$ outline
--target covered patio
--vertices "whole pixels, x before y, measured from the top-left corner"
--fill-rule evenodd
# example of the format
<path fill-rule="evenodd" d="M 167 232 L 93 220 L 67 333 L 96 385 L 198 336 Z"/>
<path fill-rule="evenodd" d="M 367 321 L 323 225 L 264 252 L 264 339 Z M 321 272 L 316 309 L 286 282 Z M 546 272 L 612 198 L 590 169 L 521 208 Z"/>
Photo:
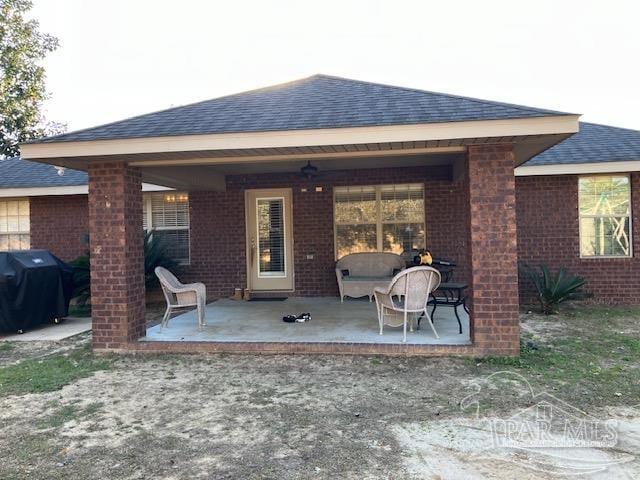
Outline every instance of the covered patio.
<path fill-rule="evenodd" d="M 384 334 L 380 335 L 374 302 L 363 299 L 348 300 L 343 303 L 336 297 L 292 297 L 282 301 L 264 301 L 250 302 L 228 299 L 222 299 L 206 305 L 206 326 L 199 329 L 195 310 L 180 314 L 171 319 L 164 329 L 157 325 L 147 329 L 146 336 L 140 341 L 159 342 L 233 342 L 375 344 L 396 344 L 402 341 L 402 327 L 384 327 Z M 469 317 L 461 306 L 458 310 L 462 325 L 461 334 L 452 307 L 437 307 L 434 324 L 440 338 L 436 338 L 426 322 L 421 322 L 420 329 L 408 334 L 408 344 L 419 345 L 470 345 Z M 286 323 L 281 320 L 284 315 L 306 313 L 312 313 L 312 320 L 304 323 Z"/>
<path fill-rule="evenodd" d="M 172 351 L 400 353 L 423 355 L 518 355 L 519 349 L 517 248 L 514 168 L 579 130 L 577 115 L 318 75 L 307 79 L 147 115 L 24 145 L 22 151 L 25 158 L 88 171 L 93 331 L 93 347 L 100 351 Z M 361 251 L 393 252 L 409 261 L 420 248 L 429 248 L 438 257 L 451 259 L 459 265 L 455 281 L 465 282 L 468 310 L 462 335 L 446 333 L 458 327 L 447 307 L 437 310 L 436 325 L 444 334 L 438 341 L 425 326 L 402 344 L 400 334 L 388 327 L 384 336 L 378 336 L 375 308 L 367 302 L 337 300 L 336 261 L 345 253 Z M 166 331 L 146 330 L 144 319 L 145 297 L 142 234 L 143 206 L 142 181 L 162 185 L 188 193 L 188 259 L 180 280 L 205 282 L 209 299 L 209 327 L 199 333 L 189 314 L 175 318 Z M 237 289 L 289 297 L 285 302 L 235 303 L 227 300 Z M 315 317 L 309 324 L 283 325 L 282 314 L 308 311 Z M 395 202 L 390 219 L 385 217 L 385 203 L 390 198 Z M 414 203 L 410 212 L 401 203 L 407 198 Z M 419 232 L 410 237 L 400 232 Z"/>

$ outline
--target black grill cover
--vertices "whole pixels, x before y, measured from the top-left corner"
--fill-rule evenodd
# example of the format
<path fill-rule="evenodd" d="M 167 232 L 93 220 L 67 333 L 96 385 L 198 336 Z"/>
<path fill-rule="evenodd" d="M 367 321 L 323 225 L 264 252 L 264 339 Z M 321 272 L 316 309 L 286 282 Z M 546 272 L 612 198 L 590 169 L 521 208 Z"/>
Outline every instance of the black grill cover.
<path fill-rule="evenodd" d="M 34 326 L 51 321 L 56 318 L 62 318 L 68 315 L 68 309 L 73 289 L 73 271 L 69 266 L 46 250 L 28 250 L 26 251 L 0 252 L 0 331 L 9 332 L 15 332 L 19 330 L 26 330 Z"/>

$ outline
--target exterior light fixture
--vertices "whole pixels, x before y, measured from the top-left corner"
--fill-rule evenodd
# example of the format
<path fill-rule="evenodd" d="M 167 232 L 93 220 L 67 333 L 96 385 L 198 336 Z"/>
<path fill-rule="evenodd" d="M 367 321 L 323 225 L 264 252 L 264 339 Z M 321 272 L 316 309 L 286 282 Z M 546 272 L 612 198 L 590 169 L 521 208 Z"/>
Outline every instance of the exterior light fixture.
<path fill-rule="evenodd" d="M 307 165 L 301 168 L 301 174 L 305 177 L 309 179 L 313 178 L 314 177 L 318 174 L 318 168 L 314 166 L 308 161 Z"/>

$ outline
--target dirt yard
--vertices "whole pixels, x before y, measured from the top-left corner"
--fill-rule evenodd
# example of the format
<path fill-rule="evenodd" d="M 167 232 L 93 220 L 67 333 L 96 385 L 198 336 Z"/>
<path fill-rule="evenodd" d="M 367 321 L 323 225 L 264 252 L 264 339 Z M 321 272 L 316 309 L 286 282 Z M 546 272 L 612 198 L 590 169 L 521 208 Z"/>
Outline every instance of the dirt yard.
<path fill-rule="evenodd" d="M 207 356 L 93 357 L 88 349 L 89 335 L 54 344 L 0 343 L 0 477 L 4 479 L 108 479 L 256 478 L 291 479 L 305 478 L 404 479 L 559 478 L 580 473 L 582 478 L 640 479 L 640 311 L 599 308 L 570 310 L 550 318 L 523 313 L 523 354 L 520 360 L 484 359 L 218 355 Z M 499 448 L 492 446 L 491 419 L 506 419 L 537 403 L 533 395 L 544 392 L 573 416 L 587 411 L 591 420 L 614 422 L 615 446 L 544 449 Z"/>

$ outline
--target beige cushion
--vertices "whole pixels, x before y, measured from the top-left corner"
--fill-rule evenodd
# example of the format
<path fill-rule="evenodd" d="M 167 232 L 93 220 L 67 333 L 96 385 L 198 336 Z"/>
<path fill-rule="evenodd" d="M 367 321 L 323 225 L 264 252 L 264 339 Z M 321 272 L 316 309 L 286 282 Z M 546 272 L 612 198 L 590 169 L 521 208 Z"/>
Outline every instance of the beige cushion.
<path fill-rule="evenodd" d="M 339 260 L 336 265 L 336 269 L 349 270 L 349 276 L 362 277 L 392 277 L 394 269 L 402 269 L 406 267 L 404 260 L 399 255 L 391 253 L 369 252 L 364 253 L 358 253 L 346 255 Z"/>
<path fill-rule="evenodd" d="M 336 263 L 336 272 L 341 298 L 343 300 L 345 296 L 356 297 L 368 296 L 372 297 L 374 288 L 378 286 L 386 286 L 393 277 L 394 270 L 401 270 L 405 268 L 405 262 L 399 255 L 391 253 L 371 252 L 361 253 L 350 254 L 343 257 Z M 349 275 L 343 275 L 343 270 L 348 270 Z"/>

